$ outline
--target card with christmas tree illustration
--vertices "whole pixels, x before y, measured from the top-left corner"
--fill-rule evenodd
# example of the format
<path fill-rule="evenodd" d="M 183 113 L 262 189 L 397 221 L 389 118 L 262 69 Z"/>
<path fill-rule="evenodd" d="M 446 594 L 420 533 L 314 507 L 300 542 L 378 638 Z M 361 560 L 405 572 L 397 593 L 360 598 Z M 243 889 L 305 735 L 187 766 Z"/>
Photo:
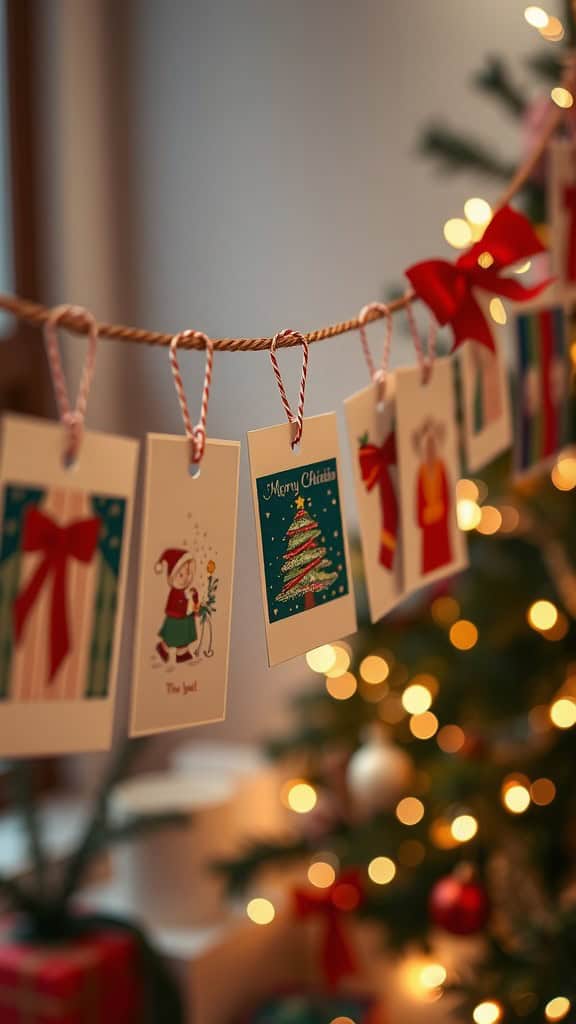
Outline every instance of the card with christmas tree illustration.
<path fill-rule="evenodd" d="M 553 140 L 549 145 L 547 153 L 547 193 L 548 219 L 550 227 L 549 236 L 550 272 L 556 284 L 557 297 L 561 303 L 576 298 L 576 143 L 571 139 L 558 139 Z"/>
<path fill-rule="evenodd" d="M 83 437 L 78 462 L 67 469 L 62 463 L 62 425 L 16 417 L 5 417 L 2 428 L 0 575 L 0 749 L 4 755 L 63 752 L 106 748 L 111 736 L 115 676 L 127 554 L 130 536 L 131 501 L 137 454 L 136 442 L 87 432 Z"/>
<path fill-rule="evenodd" d="M 511 446 L 513 434 L 509 384 L 505 356 L 504 339 L 495 324 L 491 323 L 495 349 L 491 350 L 485 345 L 472 341 L 466 343 L 459 349 L 464 444 L 467 472 L 477 472 Z"/>
<path fill-rule="evenodd" d="M 385 401 L 379 401 L 379 384 L 372 384 L 344 401 L 353 469 L 365 575 L 371 621 L 376 622 L 396 605 L 403 595 L 402 568 L 402 550 L 399 515 L 398 474 L 395 421 L 395 380 L 393 375 L 387 375 Z"/>
<path fill-rule="evenodd" d="M 305 419 L 302 439 L 297 454 L 291 450 L 289 424 L 248 433 L 248 438 L 269 663 L 273 665 L 315 647 L 356 631 L 355 609 L 340 489 L 340 466 L 336 419 L 334 413 Z"/>
<path fill-rule="evenodd" d="M 133 674 L 134 678 L 131 735 L 141 735 L 219 721 L 225 717 L 235 552 L 240 443 L 231 441 L 207 440 L 198 476 L 190 475 L 190 444 L 184 436 L 147 435 L 144 501 Z"/>

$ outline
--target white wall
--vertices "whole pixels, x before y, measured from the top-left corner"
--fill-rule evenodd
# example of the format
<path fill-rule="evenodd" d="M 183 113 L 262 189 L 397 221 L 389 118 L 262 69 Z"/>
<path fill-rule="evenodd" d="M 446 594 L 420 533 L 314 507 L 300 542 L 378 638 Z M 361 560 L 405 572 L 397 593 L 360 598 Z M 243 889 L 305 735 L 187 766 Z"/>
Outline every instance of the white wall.
<path fill-rule="evenodd" d="M 415 259 L 445 252 L 440 230 L 445 217 L 459 213 L 468 194 L 496 195 L 483 181 L 442 176 L 415 155 L 419 127 L 431 116 L 447 114 L 454 125 L 468 127 L 512 157 L 518 145 L 514 124 L 469 86 L 470 76 L 490 51 L 505 51 L 523 76 L 520 58 L 538 44 L 522 17 L 524 0 L 128 0 L 107 6 L 109 40 L 120 63 L 124 81 L 121 149 L 123 190 L 119 200 L 124 225 L 130 233 L 124 292 L 117 296 L 122 318 L 167 330 L 196 327 L 214 336 L 268 334 L 284 326 L 306 329 L 355 314 L 363 303 L 383 297 L 386 285 L 400 280 L 402 269 Z M 267 670 L 245 452 L 243 457 L 229 717 L 225 730 L 239 735 L 260 732 L 279 719 L 286 691 L 306 677 L 302 659 L 272 671 Z M 97 422 L 133 432 L 182 429 L 165 352 L 111 346 L 117 357 L 116 405 L 98 409 Z M 243 438 L 246 429 L 279 422 L 283 415 L 267 354 L 217 355 L 208 429 L 213 436 Z M 367 380 L 356 336 L 313 347 L 306 409 L 309 414 L 339 407 L 344 396 Z M 203 356 L 193 353 L 182 361 L 194 410 L 203 370 Z M 282 362 L 292 393 L 296 386 L 299 355 L 283 353 Z M 407 349 L 395 356 L 408 361 Z"/>

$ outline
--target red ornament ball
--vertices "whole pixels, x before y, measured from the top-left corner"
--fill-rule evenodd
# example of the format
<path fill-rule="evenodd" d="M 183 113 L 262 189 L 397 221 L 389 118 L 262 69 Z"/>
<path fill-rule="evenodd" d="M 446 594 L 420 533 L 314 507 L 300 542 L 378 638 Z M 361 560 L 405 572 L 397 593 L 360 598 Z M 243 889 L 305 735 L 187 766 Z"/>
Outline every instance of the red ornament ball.
<path fill-rule="evenodd" d="M 435 925 L 454 935 L 467 936 L 480 932 L 485 926 L 489 918 L 490 908 L 488 895 L 484 886 L 474 877 L 461 878 L 458 873 L 440 879 L 432 888 L 429 900 L 429 911 L 431 919 Z"/>

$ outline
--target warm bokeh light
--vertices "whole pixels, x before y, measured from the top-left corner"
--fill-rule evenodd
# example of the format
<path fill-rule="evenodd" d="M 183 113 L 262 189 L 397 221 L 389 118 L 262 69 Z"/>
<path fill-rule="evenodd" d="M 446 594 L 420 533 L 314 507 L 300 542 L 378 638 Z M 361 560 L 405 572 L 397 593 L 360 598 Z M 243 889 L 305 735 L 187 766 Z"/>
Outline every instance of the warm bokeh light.
<path fill-rule="evenodd" d="M 528 621 L 530 626 L 535 629 L 544 631 L 550 629 L 556 624 L 558 617 L 558 610 L 554 604 L 547 600 L 538 600 L 529 607 L 527 614 Z"/>
<path fill-rule="evenodd" d="M 546 27 L 549 21 L 549 17 L 545 10 L 538 6 L 529 5 L 524 12 L 524 16 L 529 25 L 537 29 L 542 29 Z"/>
<path fill-rule="evenodd" d="M 569 698 L 559 698 L 551 705 L 549 714 L 552 722 L 557 728 L 564 729 L 568 729 L 572 727 L 576 724 L 576 702 Z"/>
<path fill-rule="evenodd" d="M 341 642 L 336 644 L 330 645 L 334 653 L 334 662 L 329 669 L 324 672 L 326 676 L 332 678 L 336 678 L 345 674 L 349 668 L 351 660 L 351 653 L 349 648 Z"/>
<path fill-rule="evenodd" d="M 494 263 L 494 257 L 489 251 L 485 250 L 479 254 L 477 262 L 479 266 L 483 269 L 489 269 Z"/>
<path fill-rule="evenodd" d="M 458 527 L 463 531 L 469 531 L 475 529 L 481 521 L 482 512 L 480 507 L 476 502 L 469 499 L 459 499 L 457 502 L 457 517 Z"/>
<path fill-rule="evenodd" d="M 498 508 L 488 505 L 481 507 L 481 513 L 480 520 L 476 528 L 478 532 L 484 535 L 491 535 L 496 533 L 502 527 L 502 515 Z"/>
<path fill-rule="evenodd" d="M 502 1009 L 499 1003 L 491 1000 L 487 1000 L 480 1003 L 474 1008 L 473 1017 L 475 1024 L 496 1024 L 502 1018 Z"/>
<path fill-rule="evenodd" d="M 430 609 L 432 617 L 437 624 L 444 627 L 450 626 L 453 622 L 457 620 L 460 614 L 460 606 L 457 600 L 450 596 L 441 596 L 433 599 Z"/>
<path fill-rule="evenodd" d="M 275 916 L 275 908 L 271 901 L 265 898 L 253 898 L 248 903 L 246 907 L 246 914 L 252 922 L 261 925 L 266 925 L 272 922 Z"/>
<path fill-rule="evenodd" d="M 401 823 L 407 826 L 413 826 L 420 822 L 424 816 L 425 810 L 423 803 L 418 799 L 414 797 L 404 797 L 398 804 L 396 808 L 396 816 Z"/>
<path fill-rule="evenodd" d="M 527 273 L 531 269 L 532 263 L 530 258 L 520 265 L 514 268 L 514 273 L 521 275 Z"/>
<path fill-rule="evenodd" d="M 336 652 L 333 646 L 328 644 L 311 650 L 306 653 L 306 661 L 310 669 L 315 672 L 321 674 L 327 673 L 334 665 L 336 661 Z"/>
<path fill-rule="evenodd" d="M 403 866 L 410 867 L 416 867 L 423 861 L 426 855 L 426 848 L 424 844 L 417 840 L 405 840 L 400 845 L 398 849 L 398 860 Z"/>
<path fill-rule="evenodd" d="M 554 801 L 556 794 L 556 787 L 553 780 L 543 777 L 534 781 L 530 787 L 530 795 L 533 802 L 538 806 L 546 806 Z"/>
<path fill-rule="evenodd" d="M 307 875 L 309 882 L 314 886 L 318 888 L 328 888 L 335 882 L 336 874 L 334 867 L 329 863 L 322 861 L 316 861 L 310 865 Z"/>
<path fill-rule="evenodd" d="M 343 1016 L 339 1016 L 331 1020 L 330 1024 L 356 1024 L 356 1022 L 351 1018 Z"/>
<path fill-rule="evenodd" d="M 559 42 L 565 37 L 565 29 L 560 19 L 554 16 L 550 16 L 547 25 L 539 29 L 540 34 L 547 42 Z"/>
<path fill-rule="evenodd" d="M 469 500 L 475 502 L 479 501 L 480 495 L 477 483 L 473 480 L 465 478 L 458 479 L 456 486 L 456 494 L 457 500 Z"/>
<path fill-rule="evenodd" d="M 489 312 L 492 319 L 497 325 L 505 325 L 507 322 L 507 314 L 505 308 L 501 299 L 496 296 L 491 299 L 489 303 Z"/>
<path fill-rule="evenodd" d="M 455 817 L 451 824 L 451 832 L 454 839 L 461 843 L 468 842 L 474 838 L 478 831 L 478 822 L 471 814 L 463 814 Z"/>
<path fill-rule="evenodd" d="M 368 874 L 370 878 L 375 884 L 382 885 L 389 884 L 394 878 L 396 874 L 396 866 L 394 862 L 391 858 L 384 856 L 378 856 L 371 861 L 368 866 Z"/>
<path fill-rule="evenodd" d="M 285 784 L 283 788 L 283 801 L 289 808 L 297 813 L 304 814 L 310 812 L 315 806 L 317 802 L 317 795 L 315 789 L 309 783 L 302 781 L 292 781 Z"/>
<path fill-rule="evenodd" d="M 439 723 L 437 717 L 431 711 L 426 712 L 412 716 L 409 723 L 409 727 L 412 734 L 416 739 L 425 740 L 432 738 L 437 732 Z"/>
<path fill-rule="evenodd" d="M 446 241 L 454 248 L 461 249 L 468 247 L 472 241 L 473 237 L 471 227 L 465 219 L 461 218 L 451 218 L 444 223 L 443 232 Z"/>
<path fill-rule="evenodd" d="M 574 103 L 574 99 L 572 93 L 567 89 L 558 85 L 551 90 L 551 97 L 554 103 L 559 107 L 563 109 L 568 109 L 572 107 Z"/>
<path fill-rule="evenodd" d="M 567 617 L 561 612 L 559 612 L 557 620 L 554 626 L 550 629 L 543 632 L 543 634 L 548 641 L 557 642 L 563 639 L 567 634 L 569 627 L 569 623 Z"/>
<path fill-rule="evenodd" d="M 346 700 L 353 696 L 357 689 L 357 681 L 355 676 L 349 672 L 344 673 L 346 674 L 333 678 L 328 676 L 325 683 L 327 691 L 335 700 Z"/>
<path fill-rule="evenodd" d="M 490 205 L 485 199 L 474 197 L 467 200 L 464 205 L 464 211 L 466 219 L 471 223 L 477 225 L 487 225 L 491 219 L 492 215 L 492 209 Z"/>
<path fill-rule="evenodd" d="M 463 730 L 457 725 L 450 724 L 442 727 L 438 734 L 437 739 L 438 745 L 443 752 L 451 754 L 458 752 L 463 747 L 466 738 Z"/>
<path fill-rule="evenodd" d="M 396 725 L 405 717 L 406 713 L 403 707 L 400 695 L 392 693 L 384 698 L 378 705 L 378 716 L 384 722 L 391 725 Z"/>
<path fill-rule="evenodd" d="M 547 733 L 550 729 L 550 708 L 546 705 L 536 705 L 529 711 L 528 716 L 530 727 L 533 733 L 538 734 Z"/>
<path fill-rule="evenodd" d="M 371 655 L 364 658 L 360 665 L 360 675 L 365 682 L 372 685 L 381 683 L 385 681 L 389 675 L 390 671 L 389 665 L 382 656 Z"/>
<path fill-rule="evenodd" d="M 446 969 L 442 964 L 436 963 L 432 963 L 424 966 L 420 972 L 420 981 L 424 988 L 429 989 L 435 989 L 443 985 L 447 978 L 447 973 Z"/>
<path fill-rule="evenodd" d="M 502 801 L 507 810 L 514 814 L 522 814 L 527 810 L 531 802 L 530 793 L 527 787 L 518 783 L 514 783 L 503 786 L 502 794 Z"/>
<path fill-rule="evenodd" d="M 576 487 L 576 457 L 564 455 L 559 457 L 551 472 L 551 478 L 554 485 L 559 491 L 568 491 Z"/>
<path fill-rule="evenodd" d="M 447 850 L 452 849 L 458 845 L 458 841 L 454 839 L 451 828 L 451 824 L 449 820 L 445 818 L 437 818 L 432 822 L 429 832 L 430 838 L 432 842 L 438 849 Z"/>
<path fill-rule="evenodd" d="M 501 531 L 504 533 L 514 533 L 518 528 L 520 521 L 520 515 L 518 511 L 514 506 L 506 505 L 500 505 L 499 510 L 502 518 Z"/>
<path fill-rule="evenodd" d="M 472 649 L 476 644 L 478 640 L 478 631 L 476 626 L 468 620 L 460 619 L 453 624 L 449 633 L 450 641 L 458 650 L 465 651 Z"/>
<path fill-rule="evenodd" d="M 549 1001 L 545 1007 L 545 1016 L 548 1021 L 554 1022 L 563 1020 L 569 1012 L 571 1008 L 571 1002 L 567 997 L 559 996 Z"/>
<path fill-rule="evenodd" d="M 432 695 L 429 689 L 425 686 L 418 683 L 407 686 L 402 695 L 402 704 L 404 708 L 409 714 L 416 715 L 422 714 L 428 710 L 432 703 Z"/>

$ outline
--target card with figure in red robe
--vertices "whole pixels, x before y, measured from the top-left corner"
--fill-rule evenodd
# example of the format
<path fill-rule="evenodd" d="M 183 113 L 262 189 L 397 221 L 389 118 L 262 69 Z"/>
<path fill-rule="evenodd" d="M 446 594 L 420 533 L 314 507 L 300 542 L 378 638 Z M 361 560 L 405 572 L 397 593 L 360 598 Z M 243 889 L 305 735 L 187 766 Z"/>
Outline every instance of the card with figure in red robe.
<path fill-rule="evenodd" d="M 371 621 L 376 622 L 396 605 L 403 593 L 401 536 L 399 526 L 398 475 L 395 422 L 394 375 L 388 375 L 386 379 L 385 398 L 380 401 L 380 385 L 375 383 L 349 397 L 344 402 L 354 476 L 365 576 Z"/>
<path fill-rule="evenodd" d="M 467 566 L 466 538 L 457 526 L 455 486 L 460 477 L 452 360 L 448 358 L 435 359 L 428 382 L 423 384 L 421 368 L 400 368 L 396 373 L 396 391 L 397 455 L 400 468 L 400 519 L 403 542 L 403 584 L 408 591 L 454 574 Z"/>
<path fill-rule="evenodd" d="M 556 284 L 558 301 L 574 300 L 576 296 L 576 143 L 568 139 L 556 139 L 550 143 L 547 153 L 547 204 L 548 208 L 550 268 L 551 274 Z"/>

